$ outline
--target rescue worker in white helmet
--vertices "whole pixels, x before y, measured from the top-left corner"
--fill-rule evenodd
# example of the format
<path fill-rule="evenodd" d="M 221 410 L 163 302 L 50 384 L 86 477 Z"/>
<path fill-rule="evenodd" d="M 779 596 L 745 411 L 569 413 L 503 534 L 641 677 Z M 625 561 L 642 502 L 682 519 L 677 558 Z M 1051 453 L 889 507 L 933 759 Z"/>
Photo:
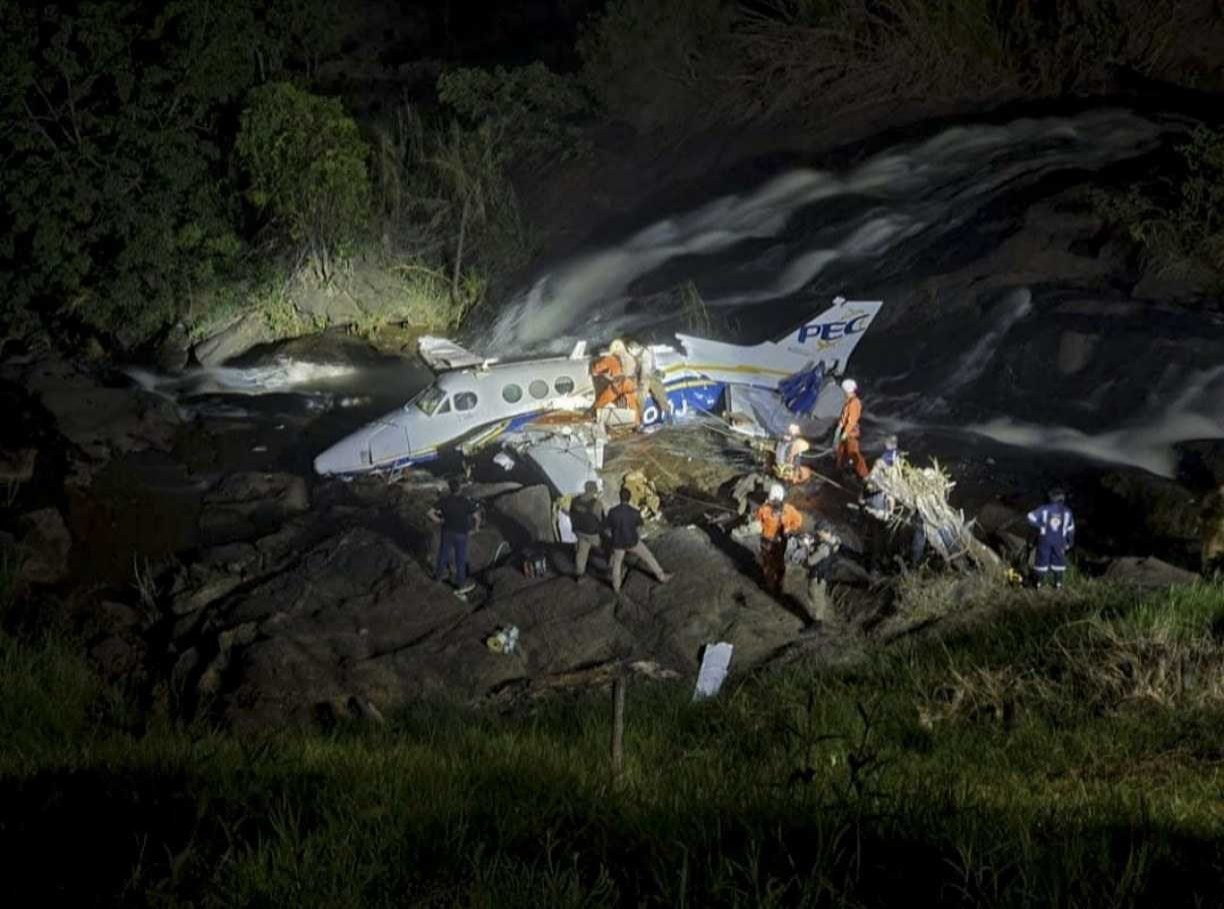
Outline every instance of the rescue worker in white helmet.
<path fill-rule="evenodd" d="M 775 450 L 774 474 L 787 483 L 805 483 L 812 477 L 812 470 L 800 462 L 801 455 L 810 449 L 810 445 L 800 434 L 800 427 L 796 424 L 790 424 L 786 434 L 779 442 Z"/>
<path fill-rule="evenodd" d="M 836 450 L 836 462 L 839 469 L 850 464 L 861 481 L 869 475 L 868 467 L 860 449 L 860 424 L 862 413 L 862 402 L 857 393 L 858 386 L 854 379 L 846 378 L 840 385 L 846 397 L 835 432 L 834 443 Z"/>

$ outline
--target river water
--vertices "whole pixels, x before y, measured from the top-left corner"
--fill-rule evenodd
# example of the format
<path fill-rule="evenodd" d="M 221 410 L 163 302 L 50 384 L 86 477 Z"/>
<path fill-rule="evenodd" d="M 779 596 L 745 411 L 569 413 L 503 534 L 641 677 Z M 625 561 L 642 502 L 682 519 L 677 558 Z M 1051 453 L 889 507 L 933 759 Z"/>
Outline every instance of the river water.
<path fill-rule="evenodd" d="M 538 276 L 502 306 L 491 324 L 468 329 L 464 342 L 484 353 L 502 356 L 569 349 L 577 339 L 600 343 L 622 334 L 664 340 L 684 323 L 674 306 L 660 305 L 661 293 L 691 279 L 719 324 L 745 342 L 780 333 L 826 307 L 833 294 L 884 299 L 886 305 L 852 363 L 876 431 L 959 436 L 1034 454 L 1068 454 L 1172 476 L 1177 472 L 1176 445 L 1192 439 L 1224 439 L 1224 326 L 1204 316 L 1162 317 L 1159 310 L 1115 322 L 1081 315 L 1117 301 L 1050 276 L 1048 280 L 998 288 L 986 305 L 944 299 L 947 316 L 917 313 L 909 298 L 921 279 L 990 257 L 1019 221 L 1028 205 L 1053 185 L 1090 184 L 1129 162 L 1141 162 L 1169 142 L 1186 123 L 1122 110 L 1097 110 L 1074 115 L 959 126 L 888 148 L 845 170 L 793 167 L 702 202 L 691 209 L 662 213 L 612 245 L 586 251 Z M 304 457 L 404 399 L 428 379 L 420 366 L 333 341 L 313 346 L 299 342 L 255 352 L 237 364 L 168 377 L 132 370 L 133 379 L 197 414 L 276 427 L 288 416 L 311 427 L 297 436 Z M 1042 362 L 1071 326 L 1114 353 L 1099 368 L 1062 381 Z"/>

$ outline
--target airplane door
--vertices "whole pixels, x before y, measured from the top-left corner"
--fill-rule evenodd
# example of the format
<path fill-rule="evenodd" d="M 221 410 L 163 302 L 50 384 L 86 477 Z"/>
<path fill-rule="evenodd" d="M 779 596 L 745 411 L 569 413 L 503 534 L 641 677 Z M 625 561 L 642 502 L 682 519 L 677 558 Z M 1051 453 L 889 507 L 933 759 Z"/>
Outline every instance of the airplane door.
<path fill-rule="evenodd" d="M 408 456 L 410 452 L 407 434 L 403 427 L 389 422 L 379 427 L 370 438 L 370 452 L 371 462 L 373 466 L 383 465 Z"/>

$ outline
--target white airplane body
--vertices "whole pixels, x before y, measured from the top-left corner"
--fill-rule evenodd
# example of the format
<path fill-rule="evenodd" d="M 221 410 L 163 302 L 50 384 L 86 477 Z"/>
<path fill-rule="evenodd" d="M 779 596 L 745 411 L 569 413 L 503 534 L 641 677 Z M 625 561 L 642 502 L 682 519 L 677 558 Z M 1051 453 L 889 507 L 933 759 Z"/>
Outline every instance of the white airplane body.
<path fill-rule="evenodd" d="M 479 357 L 444 339 L 422 338 L 418 350 L 436 375 L 437 380 L 402 406 L 339 441 L 314 459 L 317 474 L 346 476 L 391 471 L 432 462 L 449 448 L 471 453 L 496 441 L 534 458 L 562 494 L 574 492 L 601 467 L 604 433 L 593 417 L 580 419 L 594 408 L 595 390 L 583 341 L 571 355 L 504 363 Z M 731 427 L 752 436 L 774 435 L 759 417 L 780 411 L 785 418 L 778 384 L 804 370 L 816 369 L 818 382 L 841 370 L 883 303 L 836 299 L 833 307 L 779 341 L 743 346 L 676 334 L 680 346 L 650 345 L 675 418 L 680 422 L 695 414 L 729 415 L 754 410 L 758 418 L 731 420 Z M 843 397 L 835 384 L 825 384 L 821 394 L 822 418 L 839 409 Z M 664 421 L 665 411 L 645 390 L 642 424 L 648 426 Z M 581 463 L 582 469 L 570 469 L 564 465 Z"/>

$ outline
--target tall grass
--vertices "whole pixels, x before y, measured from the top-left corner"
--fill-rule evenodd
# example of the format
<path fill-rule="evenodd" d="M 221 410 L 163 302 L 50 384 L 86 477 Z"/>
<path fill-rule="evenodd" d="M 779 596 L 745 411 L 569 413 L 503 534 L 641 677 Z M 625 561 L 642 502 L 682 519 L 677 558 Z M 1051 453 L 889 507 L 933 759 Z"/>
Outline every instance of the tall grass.
<path fill-rule="evenodd" d="M 1113 658 L 1081 641 L 1216 643 L 1224 588 L 1204 586 L 1147 597 L 1085 582 L 1058 598 L 1018 595 L 1012 607 L 937 639 L 912 639 L 847 670 L 800 664 L 731 681 L 716 701 L 691 705 L 687 686 L 642 683 L 629 689 L 624 775 L 614 790 L 608 775 L 609 702 L 605 693 L 565 694 L 510 713 L 423 702 L 376 728 L 344 725 L 327 734 L 285 730 L 243 735 L 157 725 L 140 738 L 116 729 L 91 708 L 84 664 L 47 659 L 54 642 L 4 642 L 3 686 L 29 674 L 23 709 L 2 714 L 24 757 L 0 761 L 5 813 L 0 834 L 13 888 L 36 884 L 43 899 L 198 905 L 541 906 L 670 905 L 794 906 L 916 904 L 971 906 L 1210 905 L 1224 867 L 1219 800 L 1224 724 L 1215 700 L 1084 697 L 1083 674 Z M 36 878 L 34 857 L 48 853 L 78 855 L 71 868 Z M 952 703 L 948 688 L 966 687 L 958 706 L 924 724 L 919 708 Z M 1013 700 L 1009 709 L 989 709 L 995 695 Z"/>

